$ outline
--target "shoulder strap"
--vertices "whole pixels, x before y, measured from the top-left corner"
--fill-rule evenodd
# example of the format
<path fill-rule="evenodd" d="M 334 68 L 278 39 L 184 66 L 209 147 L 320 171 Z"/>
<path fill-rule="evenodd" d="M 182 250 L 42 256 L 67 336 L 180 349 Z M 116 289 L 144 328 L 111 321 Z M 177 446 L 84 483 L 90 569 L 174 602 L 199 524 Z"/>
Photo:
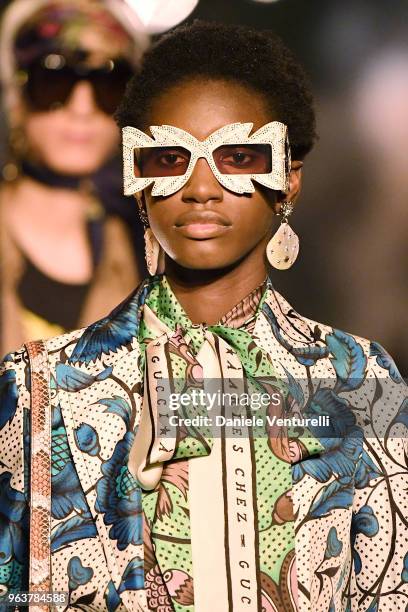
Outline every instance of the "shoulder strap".
<path fill-rule="evenodd" d="M 26 343 L 30 364 L 31 380 L 31 457 L 30 480 L 30 540 L 29 563 L 29 590 L 51 592 L 50 526 L 51 520 L 50 514 L 51 510 L 51 416 L 50 393 L 50 379 L 47 349 L 43 341 L 35 341 Z M 49 606 L 41 606 L 40 610 L 47 610 Z"/>

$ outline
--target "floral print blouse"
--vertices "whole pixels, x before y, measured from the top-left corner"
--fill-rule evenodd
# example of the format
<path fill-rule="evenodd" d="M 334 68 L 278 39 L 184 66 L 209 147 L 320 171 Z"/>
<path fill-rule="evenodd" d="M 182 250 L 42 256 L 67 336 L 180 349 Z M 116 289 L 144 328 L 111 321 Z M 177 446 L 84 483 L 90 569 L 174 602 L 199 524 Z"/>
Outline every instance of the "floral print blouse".
<path fill-rule="evenodd" d="M 53 590 L 68 592 L 68 605 L 56 608 L 103 611 L 148 610 L 161 611 L 256 610 L 268 612 L 401 612 L 408 604 L 408 502 L 407 387 L 392 359 L 380 344 L 311 320 L 297 313 L 273 287 L 271 281 L 251 293 L 215 326 L 193 325 L 173 294 L 165 277 L 157 276 L 147 280 L 107 317 L 88 327 L 47 341 L 51 373 L 52 427 L 51 564 Z M 154 364 L 159 362 L 180 390 L 199 388 L 211 371 L 231 376 L 234 369 L 251 389 L 281 389 L 284 405 L 300 416 L 329 417 L 330 427 L 319 424 L 279 427 L 262 425 L 258 436 L 248 435 L 239 442 L 242 454 L 233 438 L 211 438 L 197 431 L 179 428 L 173 441 L 145 428 L 155 411 Z M 25 347 L 5 357 L 0 370 L 0 594 L 27 590 L 30 434 L 30 375 Z M 280 416 L 269 404 L 264 415 Z M 152 437 L 147 449 L 144 432 L 149 430 Z"/>

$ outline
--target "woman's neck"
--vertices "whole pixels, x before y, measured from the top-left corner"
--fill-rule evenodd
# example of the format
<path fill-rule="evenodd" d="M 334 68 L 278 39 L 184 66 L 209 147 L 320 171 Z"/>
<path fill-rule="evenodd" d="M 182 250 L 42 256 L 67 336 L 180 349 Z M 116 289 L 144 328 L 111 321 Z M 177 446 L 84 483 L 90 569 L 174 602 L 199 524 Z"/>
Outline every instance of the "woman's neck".
<path fill-rule="evenodd" d="M 265 244 L 263 240 L 253 251 L 237 264 L 227 269 L 217 270 L 189 270 L 179 267 L 174 261 L 166 260 L 166 276 L 173 291 L 192 323 L 206 323 L 212 325 L 217 323 L 221 318 L 225 314 L 267 278 L 267 270 L 265 254 Z"/>
<path fill-rule="evenodd" d="M 30 178 L 22 177 L 15 186 L 14 191 L 15 212 L 18 214 L 24 213 L 24 215 L 31 219 L 39 219 L 43 225 L 52 225 L 62 223 L 67 227 L 73 224 L 83 223 L 88 203 L 88 199 L 86 194 L 71 189 L 61 188 L 55 188 L 38 182 Z"/>

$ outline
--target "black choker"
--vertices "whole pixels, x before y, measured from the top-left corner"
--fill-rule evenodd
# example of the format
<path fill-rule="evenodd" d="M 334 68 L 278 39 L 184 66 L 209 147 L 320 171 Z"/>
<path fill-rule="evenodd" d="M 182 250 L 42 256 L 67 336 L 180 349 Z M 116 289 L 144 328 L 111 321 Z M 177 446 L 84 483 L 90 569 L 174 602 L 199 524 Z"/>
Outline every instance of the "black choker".
<path fill-rule="evenodd" d="M 23 175 L 48 186 L 58 188 L 62 188 L 74 190 L 79 190 L 82 181 L 88 177 L 80 176 L 62 175 L 44 166 L 36 165 L 29 161 L 23 160 L 21 164 L 21 170 Z"/>

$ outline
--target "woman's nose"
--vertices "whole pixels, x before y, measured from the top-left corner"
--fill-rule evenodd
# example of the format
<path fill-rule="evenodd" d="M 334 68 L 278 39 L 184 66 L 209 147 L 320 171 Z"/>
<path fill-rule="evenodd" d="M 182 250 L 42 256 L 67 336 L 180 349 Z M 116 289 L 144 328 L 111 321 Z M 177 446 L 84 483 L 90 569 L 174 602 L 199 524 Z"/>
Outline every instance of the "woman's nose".
<path fill-rule="evenodd" d="M 67 109 L 76 114 L 86 116 L 90 115 L 97 111 L 97 107 L 92 86 L 90 82 L 85 80 L 82 80 L 75 84 L 75 85 L 66 104 Z"/>
<path fill-rule="evenodd" d="M 184 202 L 195 202 L 204 203 L 210 200 L 222 201 L 223 197 L 223 189 L 213 173 L 205 158 L 198 159 L 190 177 L 183 189 L 182 198 Z"/>

